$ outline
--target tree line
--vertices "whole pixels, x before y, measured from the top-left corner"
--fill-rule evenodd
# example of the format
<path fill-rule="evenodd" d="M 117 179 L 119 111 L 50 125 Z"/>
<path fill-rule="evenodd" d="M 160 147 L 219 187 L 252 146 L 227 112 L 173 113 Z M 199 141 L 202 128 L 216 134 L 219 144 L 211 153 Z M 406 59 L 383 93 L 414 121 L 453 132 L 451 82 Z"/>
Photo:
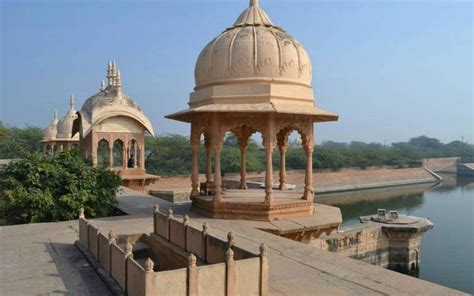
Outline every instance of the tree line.
<path fill-rule="evenodd" d="M 313 157 L 313 168 L 318 169 L 330 169 L 335 170 L 352 167 L 365 168 L 375 166 L 388 166 L 401 168 L 420 166 L 422 158 L 443 157 L 461 157 L 462 162 L 474 162 L 474 145 L 458 141 L 454 141 L 446 144 L 435 138 L 420 135 L 405 142 L 399 142 L 388 145 L 377 143 L 368 143 L 357 141 L 346 143 L 327 141 L 315 147 Z M 153 137 L 148 135 L 145 139 L 145 163 L 147 172 L 164 176 L 181 175 L 188 175 L 191 171 L 191 150 L 189 137 L 175 134 L 166 134 Z M 23 158 L 36 151 L 41 151 L 41 128 L 30 126 L 24 128 L 10 127 L 0 123 L 0 159 L 9 158 Z M 240 152 L 238 142 L 233 134 L 228 133 L 225 139 L 221 158 L 223 173 L 240 172 Z M 248 172 L 259 172 L 265 170 L 265 154 L 261 145 L 254 140 L 250 138 L 246 161 Z M 306 159 L 305 153 L 297 141 L 293 139 L 290 143 L 286 156 L 286 163 L 287 169 L 305 169 Z M 204 172 L 206 163 L 204 147 L 202 143 L 199 161 L 200 171 Z M 273 159 L 274 169 L 279 169 L 280 156 L 276 148 Z"/>

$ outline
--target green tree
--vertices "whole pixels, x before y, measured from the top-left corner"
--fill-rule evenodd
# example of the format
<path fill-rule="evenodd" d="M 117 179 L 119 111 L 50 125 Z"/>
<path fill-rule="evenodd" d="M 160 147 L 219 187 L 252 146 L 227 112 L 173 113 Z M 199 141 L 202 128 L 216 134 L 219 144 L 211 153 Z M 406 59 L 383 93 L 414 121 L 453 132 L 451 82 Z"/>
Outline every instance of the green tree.
<path fill-rule="evenodd" d="M 84 208 L 89 217 L 101 217 L 110 215 L 114 211 L 115 198 L 120 182 L 120 177 L 114 173 L 104 168 L 90 166 L 77 150 L 70 150 L 58 153 L 53 156 L 44 156 L 39 153 L 34 153 L 10 164 L 5 168 L 4 177 L 0 182 L 0 194 L 4 201 L 4 219 L 10 224 L 45 222 L 76 219 L 80 208 Z"/>
<path fill-rule="evenodd" d="M 39 127 L 29 126 L 25 128 L 9 127 L 0 122 L 0 159 L 5 159 L 22 158 L 32 153 L 37 151 L 41 151 L 41 147 L 42 131 Z"/>
<path fill-rule="evenodd" d="M 145 138 L 145 164 L 146 168 L 149 173 L 167 176 L 170 175 L 180 175 L 189 174 L 191 171 L 191 161 L 192 155 L 189 138 L 184 136 L 173 134 L 167 134 L 161 136 L 153 137 L 149 136 Z"/>

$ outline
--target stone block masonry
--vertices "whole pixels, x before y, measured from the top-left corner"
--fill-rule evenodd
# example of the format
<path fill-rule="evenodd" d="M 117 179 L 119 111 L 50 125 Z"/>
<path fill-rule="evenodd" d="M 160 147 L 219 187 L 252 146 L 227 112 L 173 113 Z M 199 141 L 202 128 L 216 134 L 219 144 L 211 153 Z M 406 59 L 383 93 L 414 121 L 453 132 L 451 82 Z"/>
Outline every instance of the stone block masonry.
<path fill-rule="evenodd" d="M 432 223 L 426 219 L 421 218 L 404 216 L 392 211 L 390 213 L 394 218 L 385 215 L 385 210 L 381 210 L 377 216 L 367 216 L 361 217 L 362 224 L 341 229 L 340 231 L 327 235 L 323 235 L 310 243 L 317 248 L 340 254 L 348 257 L 401 272 L 414 272 L 419 269 L 420 261 L 420 247 L 422 235 L 433 227 Z"/>
<path fill-rule="evenodd" d="M 233 234 L 228 232 L 227 240 L 223 240 L 217 236 L 209 234 L 207 224 L 198 225 L 186 216 L 181 220 L 174 218 L 173 213 L 170 209 L 167 214 L 162 214 L 157 206 L 154 211 L 154 232 L 150 234 L 117 235 L 111 230 L 107 236 L 101 234 L 100 229 L 87 220 L 82 211 L 79 220 L 79 243 L 87 255 L 95 259 L 120 288 L 124 294 L 141 296 L 150 295 L 268 295 L 268 271 L 267 248 L 262 244 L 259 255 L 241 247 L 236 244 Z"/>

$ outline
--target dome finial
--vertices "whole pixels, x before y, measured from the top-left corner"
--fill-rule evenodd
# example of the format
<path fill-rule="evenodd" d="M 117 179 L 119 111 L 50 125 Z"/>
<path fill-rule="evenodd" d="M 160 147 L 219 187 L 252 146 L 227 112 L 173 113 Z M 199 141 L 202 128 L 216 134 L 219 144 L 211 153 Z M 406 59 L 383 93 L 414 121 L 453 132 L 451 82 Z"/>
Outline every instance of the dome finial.
<path fill-rule="evenodd" d="M 122 87 L 121 81 L 121 77 L 120 70 L 117 69 L 116 71 L 116 75 L 114 81 L 114 86 L 117 92 L 120 93 L 121 91 L 121 85 Z"/>
<path fill-rule="evenodd" d="M 58 115 L 57 108 L 55 108 L 54 111 L 53 115 L 53 119 L 56 120 L 58 119 Z"/>
<path fill-rule="evenodd" d="M 74 108 L 74 96 L 75 95 L 71 94 L 70 99 L 70 109 L 73 110 Z"/>
<path fill-rule="evenodd" d="M 107 74 L 108 86 L 111 86 L 113 83 L 113 65 L 112 60 L 109 60 L 108 65 Z"/>
<path fill-rule="evenodd" d="M 250 7 L 254 6 L 255 7 L 259 7 L 259 0 L 250 0 L 250 5 L 249 5 Z"/>
<path fill-rule="evenodd" d="M 101 92 L 105 91 L 105 84 L 104 80 L 101 80 L 100 89 Z"/>

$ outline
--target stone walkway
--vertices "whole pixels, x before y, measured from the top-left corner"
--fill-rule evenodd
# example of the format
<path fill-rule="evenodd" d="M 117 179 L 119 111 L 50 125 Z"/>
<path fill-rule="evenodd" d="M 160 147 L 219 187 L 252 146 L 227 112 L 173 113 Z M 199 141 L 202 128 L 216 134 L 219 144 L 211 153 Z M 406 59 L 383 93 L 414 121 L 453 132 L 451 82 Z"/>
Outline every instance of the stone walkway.
<path fill-rule="evenodd" d="M 77 220 L 68 222 L 30 224 L 26 225 L 4 226 L 0 227 L 0 295 L 112 295 L 73 243 L 77 238 Z"/>
<path fill-rule="evenodd" d="M 271 295 L 443 295 L 465 295 L 460 292 L 331 253 L 316 249 L 310 246 L 264 232 L 255 228 L 254 222 L 210 219 L 192 214 L 190 223 L 201 224 L 205 222 L 209 224 L 211 234 L 221 236 L 225 241 L 228 231 L 232 231 L 238 244 L 258 252 L 259 244 L 264 243 L 269 247 L 269 286 Z M 1 253 L 0 280 L 0 295 L 47 295 L 51 294 L 84 295 L 110 295 L 107 289 L 73 244 L 77 237 L 77 221 L 35 224 L 0 227 L 0 247 Z M 94 224 L 100 225 L 101 231 L 105 232 L 109 229 L 114 229 L 118 234 L 148 232 L 152 232 L 152 214 L 154 205 L 159 204 L 162 211 L 172 208 L 177 216 L 187 213 L 190 208 L 190 204 L 178 205 L 130 190 L 124 190 L 118 199 L 120 209 L 132 215 L 89 220 Z"/>
<path fill-rule="evenodd" d="M 256 229 L 262 222 L 234 220 L 210 219 L 191 213 L 191 223 L 201 224 L 207 222 L 210 227 L 210 233 L 219 236 L 225 241 L 229 230 L 233 233 L 237 243 L 257 253 L 261 243 L 265 243 L 269 250 L 269 285 L 270 295 L 286 295 L 290 296 L 309 295 L 465 295 L 467 294 L 412 277 L 335 254 L 323 251 L 307 245 L 287 239 Z M 152 216 L 154 204 L 159 204 L 161 212 L 166 212 L 168 208 L 172 208 L 176 217 L 189 212 L 190 204 L 178 205 L 140 193 L 125 189 L 122 195 L 118 197 L 119 207 L 126 212 L 132 210 L 140 215 L 129 216 L 127 221 L 104 219 L 91 220 L 93 224 L 98 224 L 103 233 L 113 228 L 116 233 L 137 233 L 140 228 L 145 232 L 152 232 Z M 275 227 L 284 227 L 286 221 L 274 221 Z M 133 204 L 140 205 L 138 209 L 133 208 Z M 324 207 L 321 212 L 315 214 L 324 215 Z M 300 223 L 304 226 L 304 220 L 295 223 Z"/>

